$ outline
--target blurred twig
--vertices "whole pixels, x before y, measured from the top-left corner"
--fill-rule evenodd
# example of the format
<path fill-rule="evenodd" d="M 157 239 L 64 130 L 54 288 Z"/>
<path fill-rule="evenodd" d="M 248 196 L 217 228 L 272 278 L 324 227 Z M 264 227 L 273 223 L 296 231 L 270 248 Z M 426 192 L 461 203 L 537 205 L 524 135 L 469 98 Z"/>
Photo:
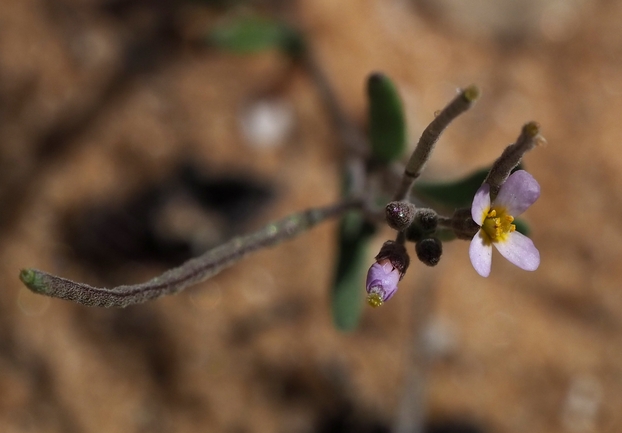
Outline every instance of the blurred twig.
<path fill-rule="evenodd" d="M 337 130 L 347 150 L 352 154 L 367 158 L 370 153 L 366 138 L 362 132 L 352 121 L 345 112 L 338 99 L 335 92 L 326 75 L 311 52 L 307 48 L 303 60 L 303 64 L 309 73 L 322 99 L 331 119 Z"/>
<path fill-rule="evenodd" d="M 436 287 L 430 272 L 425 272 L 412 296 L 412 308 L 410 316 L 412 321 L 411 327 L 412 331 L 406 345 L 407 349 L 405 354 L 406 362 L 401 400 L 393 433 L 420 433 L 424 432 L 426 401 L 426 387 L 430 362 L 425 334 L 427 326 L 435 304 L 434 298 Z"/>

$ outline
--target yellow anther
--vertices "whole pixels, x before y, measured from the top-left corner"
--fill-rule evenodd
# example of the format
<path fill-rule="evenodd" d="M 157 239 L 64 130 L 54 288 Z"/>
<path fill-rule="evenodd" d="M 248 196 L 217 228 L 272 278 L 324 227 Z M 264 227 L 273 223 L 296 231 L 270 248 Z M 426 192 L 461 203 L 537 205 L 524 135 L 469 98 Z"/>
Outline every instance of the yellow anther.
<path fill-rule="evenodd" d="M 370 293 L 367 297 L 367 301 L 370 306 L 374 308 L 381 306 L 383 302 L 382 296 L 378 293 Z"/>
<path fill-rule="evenodd" d="M 509 233 L 515 231 L 515 225 L 511 223 L 514 221 L 513 216 L 506 214 L 505 208 L 497 208 L 495 209 L 491 209 L 487 214 L 482 225 L 483 230 L 488 236 L 492 242 L 497 242 L 506 240 Z"/>

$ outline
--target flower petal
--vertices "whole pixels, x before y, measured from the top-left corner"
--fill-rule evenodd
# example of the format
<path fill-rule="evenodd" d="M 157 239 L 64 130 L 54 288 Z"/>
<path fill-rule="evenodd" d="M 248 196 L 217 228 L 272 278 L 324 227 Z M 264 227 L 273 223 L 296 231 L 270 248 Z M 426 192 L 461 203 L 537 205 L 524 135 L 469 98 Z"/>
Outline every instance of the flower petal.
<path fill-rule="evenodd" d="M 484 277 L 488 277 L 491 271 L 492 247 L 490 243 L 485 238 L 485 234 L 481 229 L 473 238 L 470 244 L 469 251 L 470 260 L 474 268 L 478 274 Z"/>
<path fill-rule="evenodd" d="M 517 216 L 521 214 L 537 200 L 540 195 L 540 186 L 533 176 L 524 170 L 518 170 L 512 173 L 501 187 L 493 206 L 501 206 L 506 208 L 508 215 Z"/>
<path fill-rule="evenodd" d="M 494 243 L 498 251 L 509 261 L 523 270 L 531 271 L 535 271 L 538 267 L 540 263 L 540 255 L 538 250 L 531 239 L 516 231 L 509 234 L 509 235 L 506 241 Z"/>
<path fill-rule="evenodd" d="M 380 262 L 375 262 L 370 268 L 367 275 L 366 286 L 367 293 L 380 293 L 383 301 L 386 301 L 392 297 L 397 290 L 400 279 L 400 274 L 398 270 L 394 268 L 388 260 L 383 260 Z"/>
<path fill-rule="evenodd" d="M 471 215 L 473 219 L 477 224 L 481 226 L 485 218 L 485 214 L 487 213 L 490 208 L 491 203 L 490 200 L 490 186 L 487 184 L 483 184 L 477 191 L 474 197 L 471 210 Z"/>
<path fill-rule="evenodd" d="M 384 302 L 385 302 L 392 298 L 397 291 L 398 287 L 397 283 L 394 285 L 385 285 L 384 288 Z"/>

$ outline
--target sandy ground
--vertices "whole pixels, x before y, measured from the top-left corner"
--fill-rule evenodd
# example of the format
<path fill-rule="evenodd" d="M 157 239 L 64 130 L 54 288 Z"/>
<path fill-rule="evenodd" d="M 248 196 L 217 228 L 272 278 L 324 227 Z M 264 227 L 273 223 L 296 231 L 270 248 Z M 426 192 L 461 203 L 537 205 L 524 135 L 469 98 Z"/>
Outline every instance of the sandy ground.
<path fill-rule="evenodd" d="M 384 71 L 396 81 L 405 101 L 412 142 L 460 86 L 477 83 L 484 97 L 444 134 L 425 175 L 446 180 L 490 163 L 528 121 L 537 119 L 549 144 L 526 155 L 526 165 L 542 186 L 542 197 L 526 214 L 543 262 L 535 273 L 522 272 L 495 254 L 492 275 L 484 280 L 470 267 L 467 242 L 446 243 L 442 260 L 434 270 L 413 263 L 395 299 L 378 310 L 366 309 L 359 329 L 349 334 L 337 332 L 331 322 L 328 293 L 335 254 L 333 221 L 294 240 L 255 255 L 209 281 L 176 296 L 121 310 L 94 309 L 30 294 L 16 278 L 21 267 L 36 267 L 98 286 L 144 281 L 190 254 L 295 211 L 337 201 L 340 188 L 339 141 L 309 76 L 275 52 L 249 56 L 231 55 L 197 45 L 195 40 L 221 19 L 236 12 L 201 3 L 85 0 L 3 0 L 0 5 L 0 431 L 7 432 L 385 432 L 423 420 L 428 432 L 622 432 L 622 295 L 620 291 L 622 248 L 622 156 L 617 146 L 622 140 L 622 29 L 622 3 L 602 0 L 487 1 L 309 0 L 294 2 L 257 2 L 261 12 L 277 14 L 303 29 L 347 113 L 363 127 L 366 109 L 364 82 L 370 71 Z M 190 160 L 209 180 L 242 179 L 243 201 L 234 215 L 220 204 L 211 212 L 197 206 L 175 178 L 179 165 Z M 158 190 L 156 232 L 179 247 L 176 254 L 147 248 L 124 230 L 145 222 L 127 209 L 152 215 L 139 194 L 150 188 Z M 242 122 L 264 103 L 275 109 L 284 126 L 259 140 Z M 372 251 L 393 234 L 387 228 L 374 241 Z M 112 236 L 111 246 L 101 246 L 102 236 Z"/>

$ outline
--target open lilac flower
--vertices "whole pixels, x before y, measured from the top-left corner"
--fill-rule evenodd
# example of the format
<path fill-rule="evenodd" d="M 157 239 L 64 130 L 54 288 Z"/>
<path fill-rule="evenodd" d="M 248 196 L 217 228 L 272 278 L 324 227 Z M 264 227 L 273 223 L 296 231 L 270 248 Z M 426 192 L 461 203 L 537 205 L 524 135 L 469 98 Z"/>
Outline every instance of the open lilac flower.
<path fill-rule="evenodd" d="M 389 259 L 383 259 L 374 263 L 370 268 L 367 275 L 366 290 L 368 294 L 367 299 L 368 304 L 374 307 L 380 306 L 389 299 L 396 293 L 401 276 L 400 271 L 393 265 Z"/>
<path fill-rule="evenodd" d="M 478 274 L 486 278 L 491 272 L 492 244 L 510 262 L 524 270 L 533 271 L 537 269 L 540 263 L 540 257 L 539 252 L 530 239 L 515 230 L 514 217 L 521 214 L 536 201 L 540 194 L 540 185 L 530 174 L 523 170 L 518 170 L 509 176 L 506 182 L 502 185 L 496 198 L 492 204 L 490 198 L 490 188 L 489 184 L 483 184 L 476 193 L 472 204 L 471 213 L 473 219 L 481 228 L 471 241 L 469 253 L 472 264 Z"/>

